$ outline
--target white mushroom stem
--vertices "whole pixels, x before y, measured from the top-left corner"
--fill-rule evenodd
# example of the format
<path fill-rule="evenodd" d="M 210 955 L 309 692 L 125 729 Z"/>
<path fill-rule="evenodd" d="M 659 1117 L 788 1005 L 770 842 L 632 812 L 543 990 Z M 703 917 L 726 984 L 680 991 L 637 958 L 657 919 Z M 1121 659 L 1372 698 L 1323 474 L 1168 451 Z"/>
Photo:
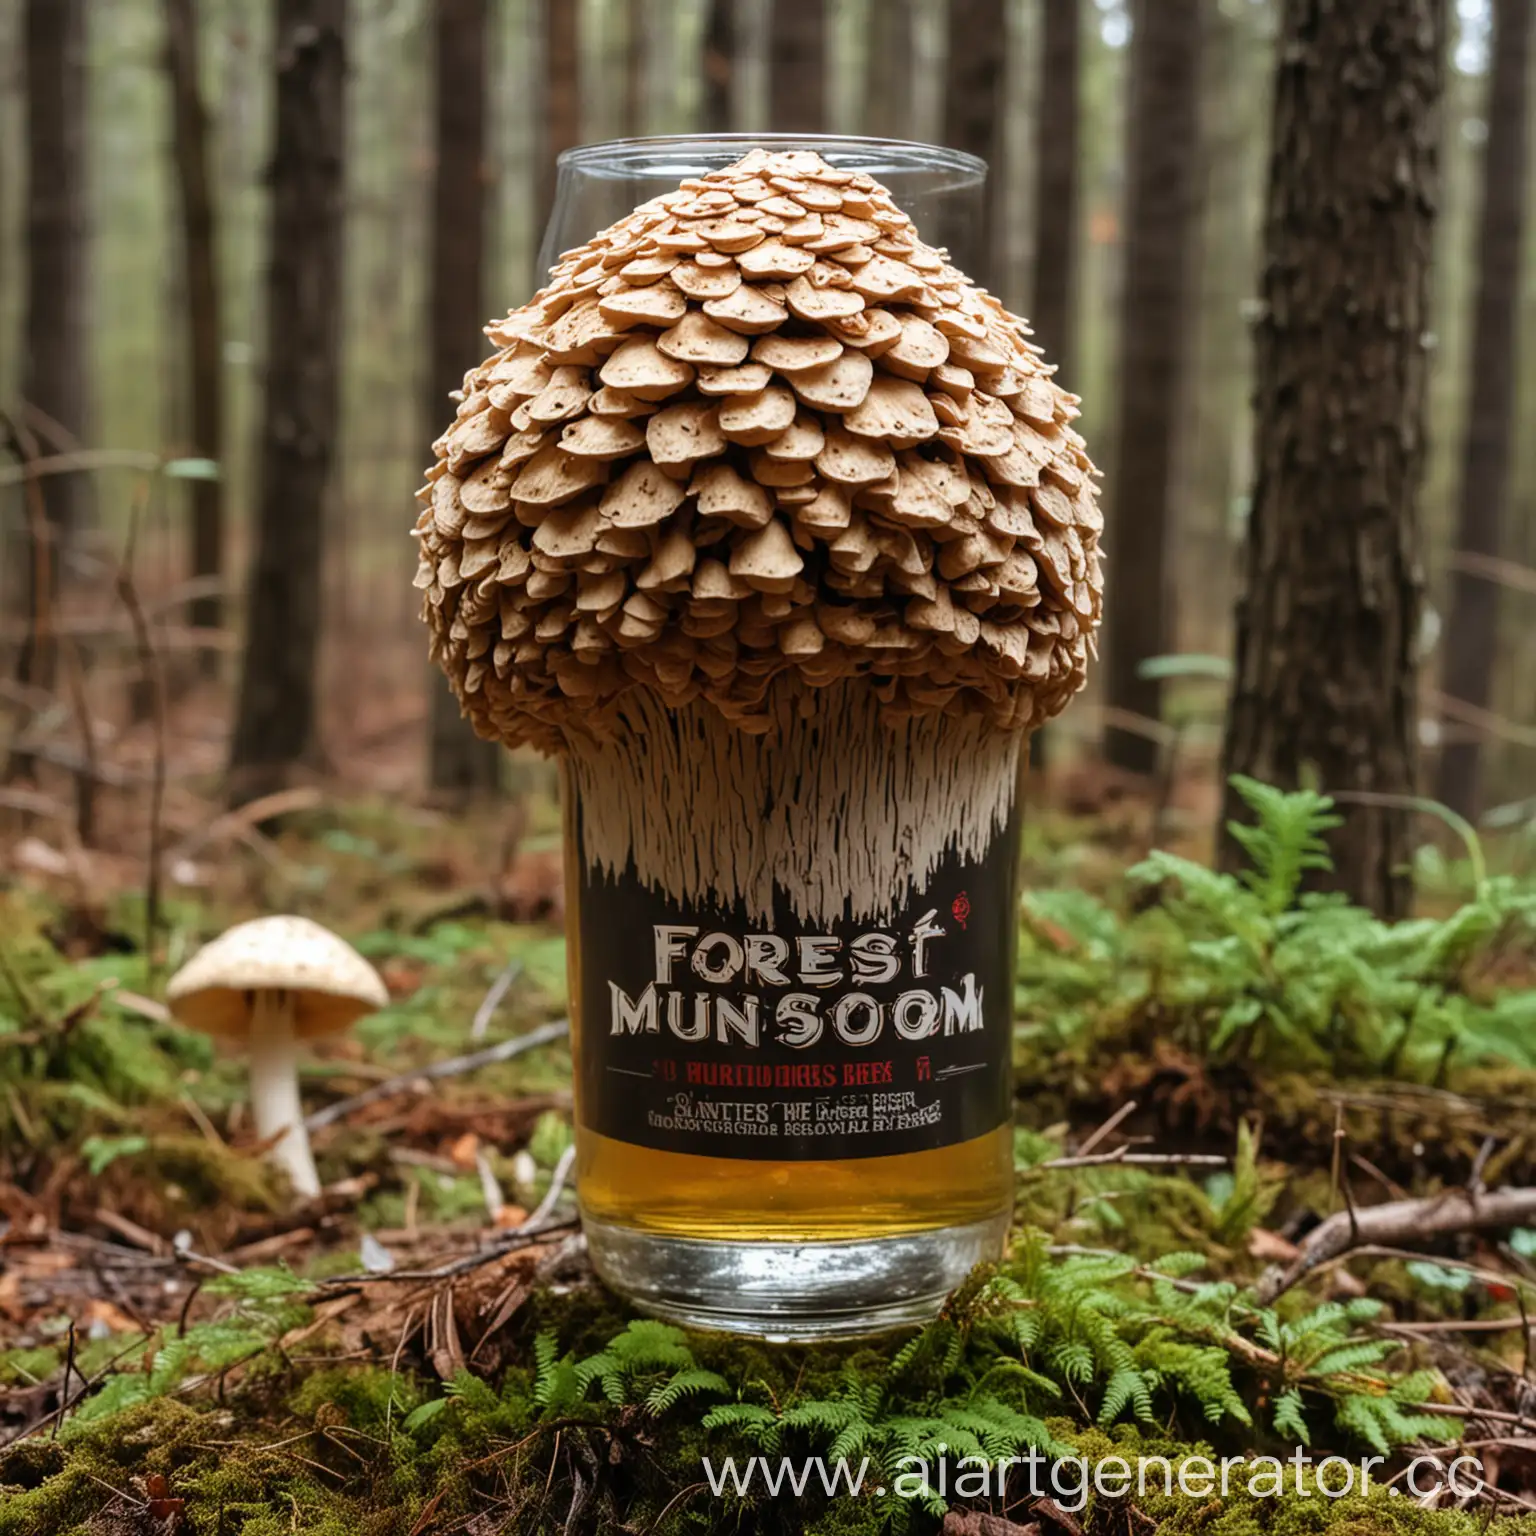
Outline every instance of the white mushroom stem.
<path fill-rule="evenodd" d="M 286 1171 L 296 1193 L 307 1198 L 319 1194 L 320 1185 L 303 1119 L 298 1084 L 298 1041 L 294 1026 L 292 992 L 280 989 L 257 989 L 252 996 L 249 1045 L 252 1106 L 258 1136 L 264 1141 L 277 1137 L 267 1156 Z"/>

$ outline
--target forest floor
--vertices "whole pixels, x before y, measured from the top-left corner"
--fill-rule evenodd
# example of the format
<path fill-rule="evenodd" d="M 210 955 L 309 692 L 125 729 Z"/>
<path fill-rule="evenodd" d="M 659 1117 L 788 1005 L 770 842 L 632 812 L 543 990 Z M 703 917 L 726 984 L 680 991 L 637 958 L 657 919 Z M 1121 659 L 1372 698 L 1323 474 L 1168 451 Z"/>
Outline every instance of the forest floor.
<path fill-rule="evenodd" d="M 570 1187 L 570 1056 L 562 1037 L 511 1056 L 512 1043 L 563 1017 L 564 968 L 556 810 L 538 779 L 494 834 L 392 801 L 342 801 L 318 790 L 163 833 L 164 890 L 147 907 L 141 848 L 101 854 L 16 834 L 0 882 L 0 1536 L 490 1535 L 499 1531 L 948 1531 L 953 1536 L 1136 1536 L 1158 1526 L 1226 1535 L 1333 1528 L 1460 1536 L 1517 1521 L 1536 1533 L 1536 1394 L 1529 1313 L 1536 1291 L 1536 895 L 1524 833 L 1420 861 L 1421 917 L 1394 930 L 1303 891 L 1327 807 L 1255 791 L 1253 866 L 1240 882 L 1152 843 L 1198 851 L 1214 794 L 1193 785 L 1157 812 L 1106 776 L 1076 775 L 1028 823 L 1018 988 L 1018 1221 L 1007 1261 L 972 1278 L 929 1329 L 839 1346 L 772 1347 L 643 1322 L 595 1281 L 584 1258 Z M 324 1194 L 297 1204 L 258 1156 L 241 1062 L 173 1024 L 159 1000 L 167 973 L 231 920 L 282 909 L 309 914 L 345 935 L 381 969 L 392 1004 L 314 1051 L 303 1080 L 306 1107 L 337 1114 L 313 1134 Z M 1382 1457 L 1372 1492 L 1331 1499 L 1288 1478 L 1283 1496 L 1142 1493 L 1088 1499 L 963 1481 L 965 1458 L 1064 1458 L 1289 1456 L 1303 1442 L 1314 1456 Z M 701 1460 L 818 1454 L 872 1467 L 857 1495 L 712 1490 Z M 1478 1458 L 1482 1487 L 1444 1488 L 1421 1465 L 1413 1493 L 1404 1476 L 1416 1456 Z M 412 1073 L 499 1044 L 505 1059 L 428 1082 Z M 927 1491 L 894 1483 L 904 1456 L 928 1465 Z"/>

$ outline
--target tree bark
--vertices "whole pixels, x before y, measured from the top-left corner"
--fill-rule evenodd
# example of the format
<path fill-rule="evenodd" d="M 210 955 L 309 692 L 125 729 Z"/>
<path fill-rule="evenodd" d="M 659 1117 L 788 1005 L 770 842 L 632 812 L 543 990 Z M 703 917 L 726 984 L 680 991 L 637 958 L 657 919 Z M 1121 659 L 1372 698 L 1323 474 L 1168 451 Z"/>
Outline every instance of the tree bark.
<path fill-rule="evenodd" d="M 913 0 L 872 0 L 868 14 L 863 105 L 863 131 L 871 136 L 898 138 L 910 135 L 911 98 L 914 72 L 914 27 Z"/>
<path fill-rule="evenodd" d="M 1082 30 L 1079 0 L 1044 0 L 1039 112 L 1035 135 L 1037 155 L 1036 259 L 1034 300 L 1030 319 L 1048 361 L 1055 364 L 1070 385 L 1073 360 L 1075 283 L 1078 240 L 1080 89 Z"/>
<path fill-rule="evenodd" d="M 245 656 L 231 753 L 230 798 L 241 801 L 280 788 L 316 747 L 316 671 L 322 607 L 321 575 L 326 493 L 338 423 L 345 136 L 346 0 L 277 0 L 274 41 L 274 136 L 269 178 L 271 200 L 266 288 L 266 362 L 259 453 L 255 551 L 249 580 Z"/>
<path fill-rule="evenodd" d="M 1224 767 L 1286 788 L 1310 780 L 1326 791 L 1375 796 L 1411 795 L 1416 777 L 1416 654 L 1421 608 L 1417 504 L 1424 457 L 1431 262 L 1439 185 L 1439 148 L 1446 34 L 1443 0 L 1284 0 L 1278 49 L 1257 365 L 1255 470 Z M 1346 825 L 1332 838 L 1336 887 L 1386 916 L 1404 913 L 1409 901 L 1409 810 L 1345 800 Z"/>
<path fill-rule="evenodd" d="M 198 32 L 194 0 L 164 0 L 165 58 L 171 97 L 173 154 L 180 197 L 183 264 L 187 303 L 185 363 L 189 387 L 191 447 L 196 455 L 218 462 L 221 458 L 223 411 L 223 373 L 215 208 L 210 185 L 210 130 L 200 86 Z M 191 577 L 216 581 L 224 574 L 223 479 L 192 481 L 188 490 Z M 189 608 L 193 627 L 212 631 L 222 627 L 224 607 L 223 594 L 216 591 L 194 598 Z M 204 674 L 217 673 L 220 651 L 211 645 L 200 653 Z"/>
<path fill-rule="evenodd" d="M 817 133 L 826 129 L 826 27 L 825 0 L 774 0 L 769 50 L 769 124 L 771 131 Z"/>
<path fill-rule="evenodd" d="M 625 136 L 640 136 L 645 130 L 646 115 L 645 90 L 647 50 L 645 0 L 624 0 L 625 34 L 624 107 L 623 116 Z"/>
<path fill-rule="evenodd" d="M 449 410 L 449 394 L 461 387 L 465 373 L 483 357 L 485 226 L 489 170 L 486 153 L 487 99 L 487 0 L 436 0 L 435 115 L 436 161 L 430 236 L 429 313 L 429 366 L 426 421 L 439 426 Z M 499 778 L 500 748 L 475 736 L 438 668 L 430 668 L 431 716 L 428 781 L 435 792 L 458 801 L 495 789 Z"/>
<path fill-rule="evenodd" d="M 1161 721 L 1161 685 L 1138 674 L 1141 663 L 1166 651 L 1170 635 L 1169 553 L 1185 405 L 1192 309 L 1188 281 L 1198 202 L 1201 0 L 1137 0 L 1134 10 L 1126 157 L 1128 183 L 1122 300 L 1119 416 L 1111 498 L 1110 580 L 1113 597 L 1107 634 L 1106 689 L 1111 710 L 1153 726 Z M 1112 725 L 1105 735 L 1108 758 L 1119 767 L 1149 775 L 1159 764 L 1158 744 L 1150 735 Z"/>
<path fill-rule="evenodd" d="M 25 225 L 27 280 L 24 310 L 22 376 L 23 426 L 46 455 L 71 448 L 85 436 L 89 407 L 86 0 L 27 0 L 23 21 L 27 89 L 25 107 L 27 178 Z M 49 475 L 40 482 L 49 546 L 40 559 L 29 538 L 23 579 L 33 635 L 47 629 L 73 534 L 91 519 L 90 481 L 84 474 Z M 52 686 L 55 647 L 28 641 L 18 657 L 18 678 L 45 687 Z"/>
<path fill-rule="evenodd" d="M 1043 22 L 1041 42 L 1039 96 L 1034 136 L 1036 159 L 1034 298 L 1029 318 L 1047 361 L 1055 366 L 1067 387 L 1071 387 L 1075 333 L 1076 270 L 1079 247 L 1079 164 L 1081 133 L 1082 20 L 1079 0 L 1042 0 Z M 1049 725 L 1032 733 L 1030 762 L 1037 770 L 1048 764 L 1056 734 Z"/>
<path fill-rule="evenodd" d="M 1513 417 L 1517 388 L 1519 317 L 1527 167 L 1527 102 L 1532 0 L 1495 0 L 1479 262 L 1471 366 L 1471 397 L 1464 449 L 1456 550 L 1484 557 L 1499 557 L 1509 490 Z M 1499 585 L 1482 576 L 1458 569 L 1453 576 L 1450 615 L 1444 643 L 1443 691 L 1451 699 L 1483 711 L 1488 706 L 1498 645 Z M 1475 734 L 1469 739 L 1452 739 L 1441 752 L 1437 785 L 1437 798 L 1467 817 L 1476 816 L 1481 802 L 1482 741 Z"/>
<path fill-rule="evenodd" d="M 1000 119 L 1006 73 L 1007 35 L 1004 0 L 949 0 L 943 135 L 946 144 L 989 162 L 980 228 L 946 233 L 944 239 L 975 281 L 995 291 L 998 287 L 994 243 L 998 189 L 998 152 L 1001 143 Z"/>
<path fill-rule="evenodd" d="M 541 224 L 546 223 L 555 202 L 558 156 L 581 141 L 579 42 L 579 7 L 576 0 L 544 0 L 545 78 L 544 140 L 540 195 Z"/>
<path fill-rule="evenodd" d="M 1202 94 L 1201 228 L 1195 298 L 1185 502 L 1192 514 L 1180 533 L 1180 578 L 1203 598 L 1180 627 L 1178 648 L 1206 651 L 1215 643 L 1204 631 L 1222 608 L 1230 612 L 1235 574 L 1232 556 L 1233 509 L 1239 483 L 1246 494 L 1249 477 L 1242 461 L 1251 446 L 1249 403 L 1252 376 L 1250 330 L 1242 310 L 1255 291 L 1257 220 L 1251 217 L 1251 196 L 1262 184 L 1267 132 L 1264 75 L 1270 71 L 1267 48 L 1254 37 L 1263 25 L 1260 15 L 1213 5 L 1206 7 Z"/>
<path fill-rule="evenodd" d="M 701 128 L 705 133 L 719 134 L 731 131 L 733 120 L 733 95 L 736 64 L 736 0 L 709 0 L 707 16 L 702 45 L 702 87 Z"/>

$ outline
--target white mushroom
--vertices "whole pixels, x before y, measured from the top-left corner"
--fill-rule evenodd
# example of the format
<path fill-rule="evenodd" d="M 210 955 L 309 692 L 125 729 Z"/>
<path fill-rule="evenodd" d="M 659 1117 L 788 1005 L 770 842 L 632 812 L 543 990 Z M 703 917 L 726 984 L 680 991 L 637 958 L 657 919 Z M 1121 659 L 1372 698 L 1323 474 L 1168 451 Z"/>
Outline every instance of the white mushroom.
<path fill-rule="evenodd" d="M 175 1018 L 189 1028 L 245 1045 L 250 1062 L 252 1108 L 258 1136 L 273 1141 L 269 1157 L 286 1171 L 297 1194 L 313 1197 L 320 1189 L 299 1098 L 297 1070 L 300 1042 L 344 1030 L 360 1018 L 387 1005 L 388 993 L 376 970 L 343 940 L 307 918 L 282 914 L 238 924 L 200 950 L 170 979 L 165 997 Z"/>

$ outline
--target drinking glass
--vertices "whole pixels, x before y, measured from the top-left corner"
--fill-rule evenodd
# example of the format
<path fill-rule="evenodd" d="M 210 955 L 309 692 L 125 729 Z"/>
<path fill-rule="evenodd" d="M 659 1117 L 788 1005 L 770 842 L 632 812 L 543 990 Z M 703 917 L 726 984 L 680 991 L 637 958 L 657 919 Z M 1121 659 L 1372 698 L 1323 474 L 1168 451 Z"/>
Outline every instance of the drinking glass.
<path fill-rule="evenodd" d="M 694 1041 L 691 1006 L 664 1020 L 654 1058 L 640 1038 L 625 1039 L 623 1065 L 615 1064 L 620 983 L 632 1025 L 652 961 L 683 976 L 706 974 L 681 935 L 694 934 L 720 954 L 799 942 L 794 914 L 780 906 L 778 937 L 755 933 L 765 922 L 701 903 L 668 911 L 628 871 L 595 875 L 582 830 L 584 791 L 569 763 L 563 777 L 579 1198 L 593 1262 L 606 1280 L 646 1310 L 688 1323 L 787 1338 L 847 1335 L 929 1317 L 976 1263 L 997 1256 L 1006 1237 L 1012 1202 L 1011 1080 L 1004 1064 L 1011 1031 L 1015 821 L 997 821 L 985 858 L 949 861 L 916 893 L 893 943 L 902 947 L 939 913 L 965 970 L 985 983 L 990 1057 L 985 1089 L 969 1089 L 966 1112 L 915 1150 L 866 1136 L 884 1155 L 855 1152 L 836 1126 L 810 1151 L 799 1131 L 723 1154 L 676 1150 L 675 1125 L 650 1139 L 661 1077 L 681 1089 L 698 1062 L 679 1058 L 678 1039 Z M 929 243 L 945 245 L 959 268 L 974 273 L 983 255 L 985 162 L 952 150 L 908 142 L 836 137 L 729 135 L 711 138 L 647 138 L 584 146 L 561 155 L 554 207 L 540 253 L 540 272 L 645 201 L 756 150 L 813 150 L 838 169 L 867 173 L 883 184 Z M 979 1068 L 944 1063 L 963 1008 L 981 1006 L 929 976 L 925 993 L 914 980 L 869 988 L 894 1039 L 896 1010 L 944 1012 L 932 1059 L 910 1041 L 898 1065 L 928 1086 L 916 1095 L 870 1090 L 891 1078 L 836 1076 L 820 1082 L 831 1108 L 870 1101 L 896 1121 L 900 1100 L 949 1093 L 945 1075 Z M 871 923 L 837 925 L 846 958 Z M 735 1093 L 733 1112 L 774 1101 L 774 1084 L 763 1097 Z M 909 877 L 900 857 L 891 859 L 887 890 Z M 793 1069 L 816 1053 L 775 1069 L 803 1088 Z M 746 816 L 771 812 L 742 792 Z M 753 1078 L 726 1078 L 725 1100 Z M 822 1110 L 804 1098 L 795 1113 Z M 675 776 L 660 792 L 682 793 Z"/>

